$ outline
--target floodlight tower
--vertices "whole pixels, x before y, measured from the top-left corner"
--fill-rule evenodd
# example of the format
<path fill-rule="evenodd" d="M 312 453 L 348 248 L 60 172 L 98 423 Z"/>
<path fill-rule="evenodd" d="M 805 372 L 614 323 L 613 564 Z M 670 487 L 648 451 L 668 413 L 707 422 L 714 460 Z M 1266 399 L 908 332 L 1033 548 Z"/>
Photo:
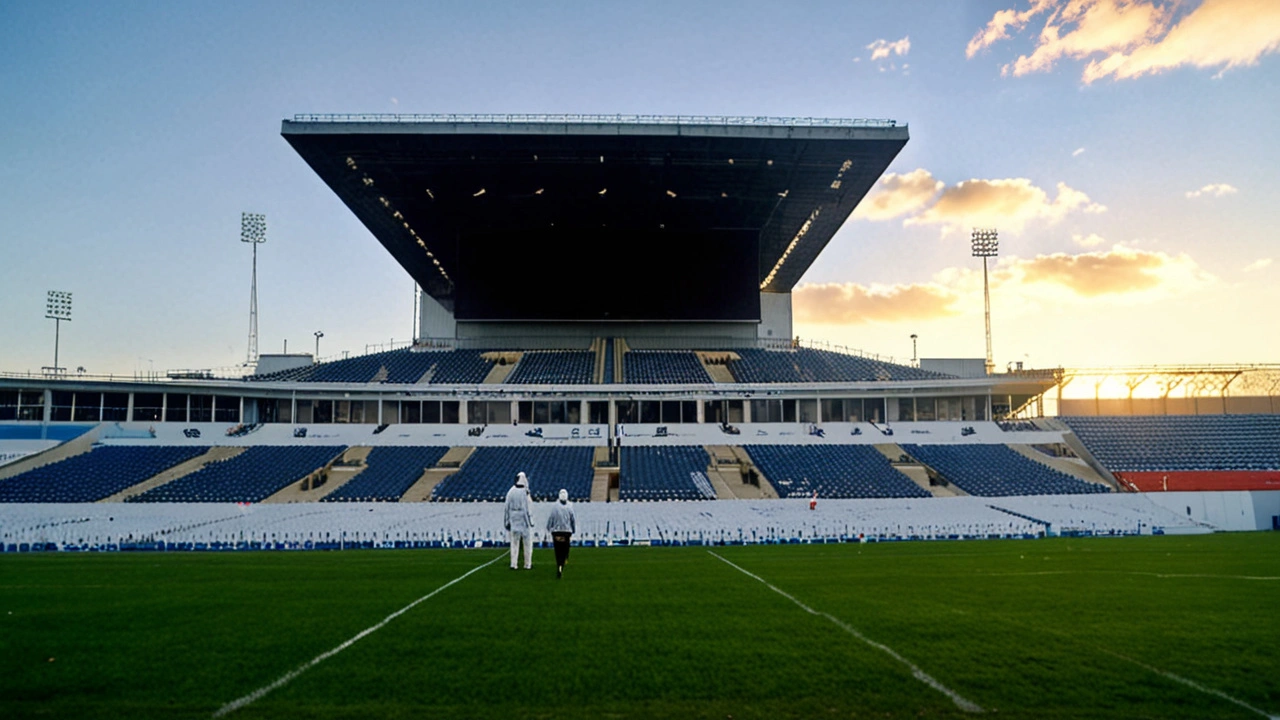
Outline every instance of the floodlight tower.
<path fill-rule="evenodd" d="M 996 229 L 974 229 L 971 236 L 972 256 L 982 258 L 984 271 L 984 311 L 985 317 L 986 351 L 985 368 L 988 375 L 993 374 L 994 366 L 992 349 L 991 330 L 990 303 L 987 258 L 998 256 L 998 234 Z"/>
<path fill-rule="evenodd" d="M 917 344 L 918 334 L 914 333 L 910 335 L 913 345 L 913 351 L 912 360 L 913 364 L 918 365 L 918 361 Z"/>
<path fill-rule="evenodd" d="M 241 241 L 253 245 L 253 262 L 250 304 L 250 322 L 246 365 L 254 365 L 258 357 L 258 322 L 256 280 L 256 258 L 257 246 L 266 241 L 266 224 L 265 215 L 252 213 L 242 213 Z"/>
<path fill-rule="evenodd" d="M 315 353 L 314 360 L 317 364 L 319 361 L 319 347 L 320 339 L 325 336 L 323 331 L 314 331 L 315 341 Z"/>
<path fill-rule="evenodd" d="M 58 362 L 60 335 L 60 322 L 64 320 L 70 321 L 72 308 L 72 292 L 48 291 L 47 295 L 46 318 L 55 320 L 55 353 L 52 371 L 55 375 L 59 374 L 61 369 Z"/>

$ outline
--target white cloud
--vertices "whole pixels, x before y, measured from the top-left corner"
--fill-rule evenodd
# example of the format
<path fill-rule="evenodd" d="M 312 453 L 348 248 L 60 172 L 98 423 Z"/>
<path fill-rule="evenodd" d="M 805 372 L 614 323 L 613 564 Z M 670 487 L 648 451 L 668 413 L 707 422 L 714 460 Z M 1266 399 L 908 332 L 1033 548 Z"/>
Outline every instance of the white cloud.
<path fill-rule="evenodd" d="M 1197 198 L 1203 196 L 1221 197 L 1223 196 L 1237 193 L 1238 189 L 1228 184 L 1222 183 L 1208 184 L 1197 190 L 1187 191 L 1185 194 L 1187 198 Z"/>
<path fill-rule="evenodd" d="M 870 59 L 874 61 L 879 60 L 889 59 L 891 55 L 903 56 L 907 55 L 910 49 L 910 43 L 909 36 L 905 36 L 897 41 L 887 41 L 883 39 L 878 39 L 866 46 L 866 49 L 871 51 Z"/>
<path fill-rule="evenodd" d="M 936 225 L 941 227 L 944 233 L 976 226 L 988 226 L 1012 232 L 1021 232 L 1027 223 L 1037 219 L 1054 224 L 1073 212 L 1100 213 L 1106 210 L 1105 206 L 1092 201 L 1086 194 L 1063 183 L 1057 183 L 1055 197 L 1050 199 L 1048 193 L 1025 178 L 1003 179 L 972 179 L 960 182 L 943 190 L 935 203 L 919 214 L 904 221 L 904 225 Z"/>
<path fill-rule="evenodd" d="M 1072 234 L 1072 241 L 1079 246 L 1089 248 L 1098 247 L 1106 244 L 1106 240 L 1093 232 L 1086 236 L 1079 234 Z"/>
<path fill-rule="evenodd" d="M 1269 267 L 1273 261 L 1271 257 L 1258 259 L 1252 262 L 1243 268 L 1243 272 L 1255 272 Z"/>
<path fill-rule="evenodd" d="M 1217 280 L 1187 255 L 1140 250 L 1118 245 L 1109 250 L 1074 254 L 1060 253 L 1024 258 L 1013 256 L 1000 258 L 991 273 L 992 291 L 1006 315 L 1022 315 L 1043 312 L 1044 307 L 1100 309 L 1121 305 L 1150 304 L 1195 291 Z M 965 299 L 982 297 L 982 272 L 972 267 L 952 267 L 934 274 L 930 282 L 888 285 L 849 283 L 800 284 L 792 293 L 797 322 L 828 325 L 860 325 L 909 321 L 926 321 L 958 315 L 971 305 Z"/>
<path fill-rule="evenodd" d="M 968 58 L 1011 35 L 1009 31 L 1021 32 L 1036 16 L 1045 16 L 1033 51 L 1002 67 L 1002 74 L 1018 76 L 1051 70 L 1062 59 L 1088 61 L 1081 75 L 1085 85 L 1104 78 L 1129 79 L 1181 67 L 1218 68 L 1217 77 L 1228 69 L 1256 65 L 1263 55 L 1280 52 L 1280 3 L 1273 0 L 1208 0 L 1189 10 L 1178 0 L 1033 0 L 1031 7 L 1021 13 L 1011 9 L 996 12 L 986 26 L 971 39 L 966 50 Z"/>
<path fill-rule="evenodd" d="M 944 183 L 935 179 L 928 170 L 920 168 L 905 174 L 887 173 L 882 177 L 854 211 L 854 216 L 871 220 L 886 220 L 919 211 L 944 187 Z"/>
<path fill-rule="evenodd" d="M 1077 157 L 1085 152 L 1085 147 L 1080 147 L 1072 152 L 1072 157 Z"/>

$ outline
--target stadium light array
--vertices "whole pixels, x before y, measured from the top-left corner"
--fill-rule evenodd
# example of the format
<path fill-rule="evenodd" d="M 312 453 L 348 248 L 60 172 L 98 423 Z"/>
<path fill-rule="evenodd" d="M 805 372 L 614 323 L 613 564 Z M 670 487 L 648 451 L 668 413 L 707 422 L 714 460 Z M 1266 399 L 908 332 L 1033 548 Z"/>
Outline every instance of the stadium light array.
<path fill-rule="evenodd" d="M 256 363 L 258 356 L 258 322 L 256 280 L 256 260 L 257 246 L 266 242 L 266 223 L 265 214 L 247 213 L 242 213 L 241 242 L 252 244 L 253 252 L 250 309 L 250 322 L 246 366 Z"/>
<path fill-rule="evenodd" d="M 49 368 L 55 375 L 60 374 L 61 370 L 58 363 L 60 336 L 60 321 L 72 321 L 72 293 L 63 291 L 47 291 L 46 319 L 55 319 L 55 353 L 53 367 Z"/>
<path fill-rule="evenodd" d="M 972 256 L 983 258 L 984 280 L 984 304 L 986 349 L 985 368 L 987 375 L 992 374 L 994 369 L 992 343 L 988 273 L 988 267 L 987 258 L 998 256 L 998 233 L 996 229 L 976 229 L 972 230 L 971 238 Z"/>

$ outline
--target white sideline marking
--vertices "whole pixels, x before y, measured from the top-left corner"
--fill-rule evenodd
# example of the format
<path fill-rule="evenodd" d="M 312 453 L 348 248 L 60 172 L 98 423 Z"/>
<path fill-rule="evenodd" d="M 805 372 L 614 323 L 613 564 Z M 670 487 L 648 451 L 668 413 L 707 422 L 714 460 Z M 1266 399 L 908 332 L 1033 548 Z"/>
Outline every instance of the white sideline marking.
<path fill-rule="evenodd" d="M 1106 649 L 1099 648 L 1105 653 L 1126 661 L 1143 668 L 1149 671 L 1190 687 L 1204 693 L 1214 695 L 1237 705 L 1271 720 L 1280 720 L 1280 716 L 1273 715 L 1250 705 L 1219 690 L 1201 685 L 1194 681 L 1175 674 L 1146 664 L 1137 660 Z"/>
<path fill-rule="evenodd" d="M 767 581 L 712 551 L 708 553 L 746 575 L 760 582 L 775 592 L 788 599 L 805 611 L 813 615 L 824 617 L 861 641 L 884 652 L 910 669 L 914 677 L 950 698 L 964 712 L 978 713 L 984 712 L 983 708 L 968 700 L 944 685 L 889 647 L 865 636 L 851 626 L 826 612 L 817 611 Z"/>
<path fill-rule="evenodd" d="M 275 681 L 219 708 L 212 717 L 219 718 L 254 702 L 272 691 L 285 685 L 309 669 L 344 650 L 366 636 L 380 629 L 394 619 L 424 601 L 502 558 L 509 554 L 505 552 L 448 582 L 389 615 L 380 622 L 364 630 L 332 649 L 321 654 L 304 664 L 280 677 Z"/>

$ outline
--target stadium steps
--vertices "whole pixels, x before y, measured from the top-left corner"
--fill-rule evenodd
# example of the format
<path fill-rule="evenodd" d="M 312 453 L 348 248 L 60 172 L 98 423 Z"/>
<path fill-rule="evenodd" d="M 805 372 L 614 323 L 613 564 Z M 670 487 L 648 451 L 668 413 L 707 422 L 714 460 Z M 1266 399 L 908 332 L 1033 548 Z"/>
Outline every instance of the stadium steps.
<path fill-rule="evenodd" d="M 399 502 L 426 502 L 430 500 L 434 488 L 446 478 L 456 473 L 475 451 L 476 447 L 452 447 L 443 455 L 434 468 L 426 469 L 418 480 L 400 497 Z"/>
<path fill-rule="evenodd" d="M 594 358 L 592 376 L 592 383 L 597 384 L 603 384 L 605 375 L 605 361 L 606 355 L 605 346 L 607 340 L 598 337 L 593 339 L 590 350 L 594 354 Z"/>
<path fill-rule="evenodd" d="M 1135 492 L 1136 489 L 1118 481 L 1087 448 L 1078 436 L 1057 419 L 1053 419 L 1053 423 L 1064 427 L 1063 441 L 1080 459 L 1102 479 L 1104 484 L 1108 485 L 1118 492 Z"/>
<path fill-rule="evenodd" d="M 481 355 L 482 359 L 494 363 L 481 384 L 502 384 L 513 371 L 524 354 L 520 352 L 503 352 L 488 352 Z"/>
<path fill-rule="evenodd" d="M 719 351 L 711 352 L 701 351 L 696 353 L 706 372 L 714 383 L 734 383 L 738 382 L 728 367 L 728 362 L 740 360 L 740 355 L 731 351 Z"/>
<path fill-rule="evenodd" d="M 312 502 L 317 501 L 348 482 L 366 468 L 364 462 L 372 448 L 368 446 L 354 446 L 348 448 L 343 455 L 327 466 L 295 483 L 290 484 L 262 501 L 270 504 L 301 502 Z M 360 462 L 358 466 L 339 466 L 337 462 Z M 322 475 L 325 479 L 320 485 L 316 482 Z"/>
<path fill-rule="evenodd" d="M 122 502 L 129 498 L 163 485 L 197 471 L 201 469 L 210 463 L 228 459 L 238 456 L 247 449 L 242 446 L 216 446 L 211 448 L 204 454 L 175 466 L 143 482 L 125 489 L 97 502 Z"/>
<path fill-rule="evenodd" d="M 591 502 L 605 502 L 614 498 L 610 498 L 610 479 L 618 474 L 619 470 L 616 464 L 610 464 L 610 448 L 606 446 L 599 446 L 594 449 L 593 462 L 594 474 L 589 498 Z"/>
<path fill-rule="evenodd" d="M 1009 448 L 1029 459 L 1087 482 L 1103 485 L 1117 491 L 1121 490 L 1114 481 L 1109 482 L 1090 467 L 1087 462 L 1066 458 L 1056 458 L 1045 454 L 1028 445 L 1022 445 L 1008 444 Z"/>
<path fill-rule="evenodd" d="M 615 347 L 614 358 L 614 383 L 625 383 L 624 360 L 625 355 L 630 349 L 624 338 L 619 337 L 614 340 Z"/>
<path fill-rule="evenodd" d="M 777 499 L 779 495 L 771 482 L 755 464 L 744 447 L 738 446 L 705 446 L 713 464 L 736 498 L 743 499 Z M 748 472 L 754 470 L 757 476 L 759 485 L 755 486 L 744 481 Z"/>
<path fill-rule="evenodd" d="M 716 493 L 716 500 L 749 499 L 736 493 L 732 484 L 715 468 L 707 470 L 706 475 Z M 744 495 L 749 491 L 759 494 L 758 488 L 740 482 L 740 474 L 734 473 L 729 478 L 737 480 L 739 485 L 744 489 Z"/>
<path fill-rule="evenodd" d="M 929 492 L 935 497 L 950 497 L 965 496 L 969 494 L 952 484 L 940 485 L 932 485 L 928 468 L 924 465 L 914 461 L 906 463 L 901 462 L 900 458 L 905 455 L 909 456 L 897 443 L 886 443 L 873 446 L 888 459 L 894 468 L 906 476 L 916 485 Z"/>
<path fill-rule="evenodd" d="M 104 425 L 98 425 L 78 437 L 38 453 L 23 458 L 15 462 L 0 467 L 0 479 L 4 479 L 72 457 L 89 452 L 97 440 Z"/>
<path fill-rule="evenodd" d="M 384 383 L 389 375 L 389 371 L 386 365 L 384 363 L 375 374 L 368 382 L 375 383 Z"/>

